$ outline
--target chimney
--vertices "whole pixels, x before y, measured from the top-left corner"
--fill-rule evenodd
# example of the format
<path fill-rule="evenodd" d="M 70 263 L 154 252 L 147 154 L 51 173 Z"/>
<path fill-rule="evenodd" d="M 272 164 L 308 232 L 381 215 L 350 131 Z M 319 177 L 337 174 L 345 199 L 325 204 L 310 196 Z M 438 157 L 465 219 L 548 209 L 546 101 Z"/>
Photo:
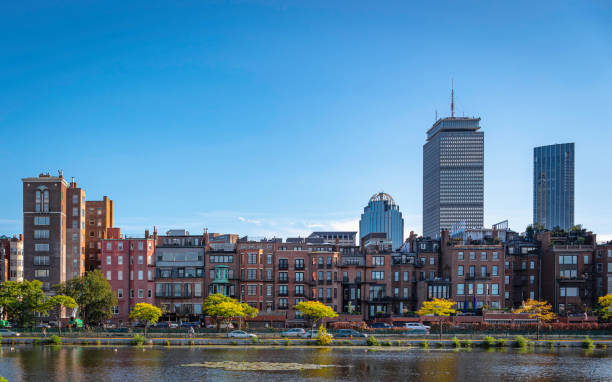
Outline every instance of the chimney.
<path fill-rule="evenodd" d="M 149 231 L 150 230 L 146 229 L 144 234 L 144 238 L 147 239 L 149 238 Z"/>

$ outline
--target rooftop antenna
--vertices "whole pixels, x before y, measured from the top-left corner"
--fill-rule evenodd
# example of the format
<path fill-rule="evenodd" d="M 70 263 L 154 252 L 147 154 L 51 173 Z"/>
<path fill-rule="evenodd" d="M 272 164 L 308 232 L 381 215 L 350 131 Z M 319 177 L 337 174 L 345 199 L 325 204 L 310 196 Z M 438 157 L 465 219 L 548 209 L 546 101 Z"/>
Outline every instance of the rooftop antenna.
<path fill-rule="evenodd" d="M 437 109 L 435 109 L 435 121 L 439 120 L 438 119 L 438 116 Z"/>
<path fill-rule="evenodd" d="M 454 118 L 454 79 L 451 79 L 452 83 L 451 88 L 451 118 Z"/>

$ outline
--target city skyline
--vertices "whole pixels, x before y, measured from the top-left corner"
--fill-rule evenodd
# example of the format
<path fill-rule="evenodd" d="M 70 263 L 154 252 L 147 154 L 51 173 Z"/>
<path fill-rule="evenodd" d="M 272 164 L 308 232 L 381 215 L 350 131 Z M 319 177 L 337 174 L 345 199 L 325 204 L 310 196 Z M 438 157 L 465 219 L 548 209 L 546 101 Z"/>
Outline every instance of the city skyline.
<path fill-rule="evenodd" d="M 611 158 L 606 146 L 612 139 L 611 123 L 598 115 L 607 108 L 612 81 L 610 9 L 593 4 L 550 7 L 545 4 L 532 5 L 529 12 L 505 5 L 466 10 L 450 3 L 442 14 L 436 6 L 409 7 L 398 3 L 382 11 L 360 3 L 348 8 L 317 3 L 306 6 L 253 5 L 243 8 L 226 5 L 142 9 L 137 5 L 124 6 L 122 14 L 100 5 L 90 8 L 76 5 L 70 15 L 51 8 L 14 5 L 3 5 L 6 60 L 0 63 L 2 81 L 0 119 L 4 187 L 0 191 L 0 236 L 22 233 L 21 178 L 62 169 L 86 190 L 88 199 L 101 200 L 105 194 L 115 202 L 115 225 L 132 235 L 156 225 L 160 232 L 173 228 L 281 237 L 306 236 L 312 231 L 357 230 L 360 213 L 372 193 L 388 192 L 401 207 L 406 232 L 422 233 L 422 144 L 436 116 L 450 115 L 450 78 L 455 80 L 456 115 L 480 116 L 487 135 L 485 151 L 484 226 L 508 219 L 513 230 L 521 231 L 532 222 L 532 148 L 564 142 L 576 142 L 575 222 L 595 232 L 600 240 L 612 240 L 612 226 L 605 220 L 612 210 L 607 198 L 609 182 L 604 175 Z M 499 13 L 511 16 L 507 21 L 491 16 Z"/>

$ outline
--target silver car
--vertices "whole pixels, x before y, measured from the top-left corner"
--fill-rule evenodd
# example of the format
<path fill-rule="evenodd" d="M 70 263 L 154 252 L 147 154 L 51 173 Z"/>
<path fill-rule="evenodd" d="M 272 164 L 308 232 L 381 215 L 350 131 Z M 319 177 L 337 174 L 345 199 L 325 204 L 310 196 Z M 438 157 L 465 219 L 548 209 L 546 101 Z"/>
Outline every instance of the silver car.
<path fill-rule="evenodd" d="M 5 337 L 20 336 L 20 333 L 17 333 L 5 328 L 0 328 L 0 337 Z"/>
<path fill-rule="evenodd" d="M 303 336 L 303 335 L 305 332 L 306 331 L 302 328 L 293 328 L 286 331 L 281 332 L 280 335 L 282 337 L 298 337 Z"/>
<path fill-rule="evenodd" d="M 236 330 L 232 331 L 227 334 L 228 338 L 256 338 L 258 337 L 254 334 L 248 333 L 244 331 L 240 330 Z"/>

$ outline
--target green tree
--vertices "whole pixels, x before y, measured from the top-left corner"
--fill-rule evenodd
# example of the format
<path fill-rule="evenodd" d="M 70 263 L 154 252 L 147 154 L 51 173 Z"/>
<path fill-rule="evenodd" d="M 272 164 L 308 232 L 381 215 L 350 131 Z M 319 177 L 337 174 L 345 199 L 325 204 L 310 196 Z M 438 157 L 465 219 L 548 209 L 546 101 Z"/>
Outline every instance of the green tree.
<path fill-rule="evenodd" d="M 62 326 L 61 317 L 61 312 L 63 307 L 71 309 L 77 307 L 77 303 L 72 297 L 64 295 L 55 295 L 48 298 L 46 302 L 46 307 L 48 311 L 57 309 L 58 313 L 57 314 L 58 328 L 59 334 L 61 337 L 61 324 Z"/>
<path fill-rule="evenodd" d="M 36 313 L 46 314 L 48 310 L 46 304 L 45 294 L 42 288 L 42 283 L 37 280 L 30 281 L 24 280 L 23 282 L 9 281 L 5 282 L 0 285 L 0 306 L 7 315 L 10 320 L 15 320 L 19 322 L 20 326 L 24 327 L 34 325 Z"/>
<path fill-rule="evenodd" d="M 598 302 L 600 307 L 599 312 L 600 317 L 604 320 L 609 320 L 612 316 L 612 294 L 609 294 L 605 295 L 598 298 Z"/>
<path fill-rule="evenodd" d="M 108 282 L 99 270 L 94 270 L 79 278 L 75 278 L 55 286 L 56 291 L 60 294 L 66 295 L 71 297 L 77 302 L 81 317 L 86 325 L 91 326 L 100 324 L 103 319 L 112 317 L 112 308 L 117 305 L 117 300 Z"/>
<path fill-rule="evenodd" d="M 236 300 L 222 294 L 218 293 L 209 295 L 204 301 L 202 308 L 205 313 L 210 316 L 214 319 L 217 326 L 217 331 L 219 331 L 222 318 L 217 316 L 213 314 L 215 311 L 215 306 L 223 302 L 231 302 Z"/>
<path fill-rule="evenodd" d="M 555 314 L 552 310 L 552 306 L 546 301 L 542 301 L 530 299 L 526 301 L 523 301 L 522 305 L 519 309 L 515 310 L 515 313 L 527 313 L 529 318 L 533 318 L 537 319 L 537 339 L 539 340 L 540 325 L 542 321 L 549 321 L 555 318 Z"/>
<path fill-rule="evenodd" d="M 137 303 L 133 309 L 130 313 L 129 318 L 133 320 L 135 319 L 142 322 L 142 321 L 146 322 L 144 334 L 145 338 L 147 334 L 147 329 L 150 324 L 154 324 L 158 321 L 162 314 L 161 309 L 155 306 L 148 303 Z"/>
<path fill-rule="evenodd" d="M 330 307 L 318 301 L 303 301 L 299 303 L 293 308 L 299 311 L 305 316 L 309 317 L 313 321 L 313 325 L 311 327 L 316 327 L 317 323 L 324 318 L 334 318 L 339 315 Z M 314 330 L 311 330 L 311 338 L 313 338 Z"/>
<path fill-rule="evenodd" d="M 416 312 L 419 316 L 432 315 L 440 317 L 439 321 L 440 329 L 440 340 L 442 336 L 442 316 L 449 316 L 457 311 L 451 307 L 455 306 L 455 302 L 451 300 L 435 298 L 430 301 L 424 301 L 422 307 Z"/>

